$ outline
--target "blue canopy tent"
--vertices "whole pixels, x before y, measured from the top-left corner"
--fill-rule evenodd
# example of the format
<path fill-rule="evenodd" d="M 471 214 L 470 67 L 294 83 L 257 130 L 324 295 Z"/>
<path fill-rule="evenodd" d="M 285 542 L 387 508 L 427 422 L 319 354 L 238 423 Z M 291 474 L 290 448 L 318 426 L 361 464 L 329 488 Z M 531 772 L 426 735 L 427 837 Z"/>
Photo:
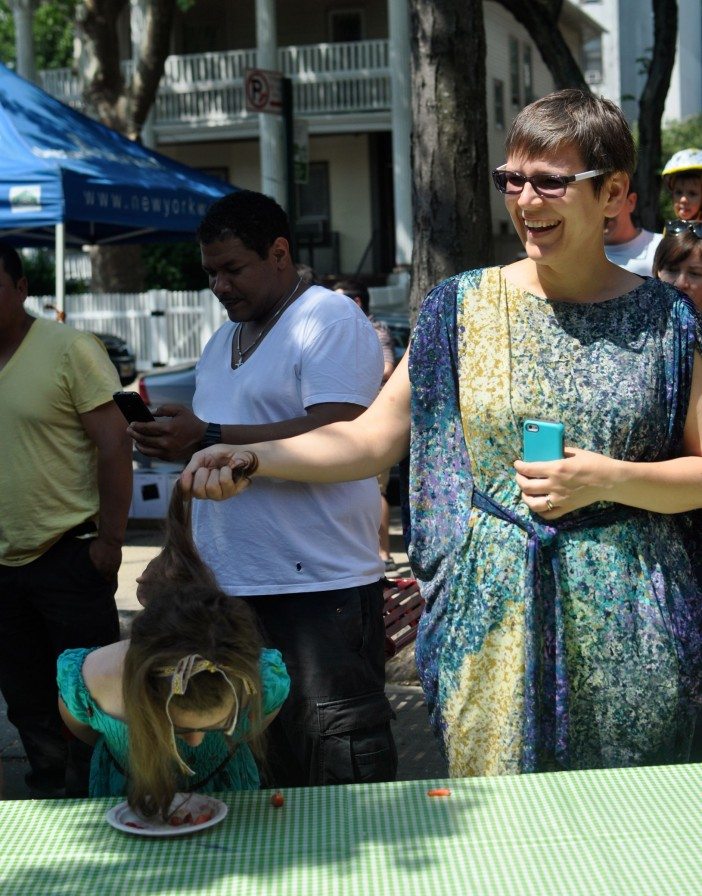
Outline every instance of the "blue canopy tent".
<path fill-rule="evenodd" d="M 63 308 L 64 289 L 63 272 L 65 245 L 182 241 L 193 235 L 209 203 L 237 188 L 148 149 L 67 106 L 0 64 L 0 237 L 21 246 L 55 246 L 57 277 L 57 307 Z"/>

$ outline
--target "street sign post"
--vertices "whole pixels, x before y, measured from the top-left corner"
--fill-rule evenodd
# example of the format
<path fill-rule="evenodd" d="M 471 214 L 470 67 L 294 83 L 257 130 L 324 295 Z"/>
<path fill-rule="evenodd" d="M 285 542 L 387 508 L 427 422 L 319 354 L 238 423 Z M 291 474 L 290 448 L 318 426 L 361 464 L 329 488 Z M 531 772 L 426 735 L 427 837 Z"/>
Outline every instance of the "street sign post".
<path fill-rule="evenodd" d="M 247 69 L 245 73 L 245 106 L 247 111 L 254 113 L 282 114 L 283 110 L 282 82 L 284 77 L 281 72 L 259 69 Z"/>
<path fill-rule="evenodd" d="M 248 112 L 282 115 L 284 132 L 286 161 L 287 211 L 290 220 L 293 243 L 295 238 L 295 230 L 296 212 L 295 207 L 293 116 L 293 100 L 292 81 L 280 72 L 261 69 L 247 69 L 245 73 L 245 105 Z M 290 248 L 294 251 L 294 246 Z"/>

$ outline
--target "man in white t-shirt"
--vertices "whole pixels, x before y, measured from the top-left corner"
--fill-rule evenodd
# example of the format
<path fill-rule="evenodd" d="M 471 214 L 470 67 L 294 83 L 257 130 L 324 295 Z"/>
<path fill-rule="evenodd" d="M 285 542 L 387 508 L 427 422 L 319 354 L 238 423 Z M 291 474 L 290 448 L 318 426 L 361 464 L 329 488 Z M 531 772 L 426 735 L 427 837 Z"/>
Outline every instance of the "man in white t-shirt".
<path fill-rule="evenodd" d="M 626 202 L 616 217 L 605 219 L 604 230 L 605 253 L 610 261 L 640 276 L 652 276 L 653 259 L 658 245 L 662 238 L 662 234 L 654 233 L 637 226 L 631 218 L 636 207 L 637 197 L 632 180 Z"/>
<path fill-rule="evenodd" d="M 288 483 L 261 477 L 233 501 L 194 501 L 193 531 L 197 548 L 226 593 L 246 600 L 257 613 L 271 645 L 281 650 L 291 677 L 291 694 L 269 731 L 271 783 L 285 786 L 389 780 L 395 777 L 397 757 L 390 727 L 392 711 L 384 692 L 384 633 L 381 583 L 384 567 L 378 556 L 379 494 L 376 479 L 337 484 Z M 212 204 L 198 231 L 203 264 L 211 287 L 230 317 L 209 341 L 197 366 L 193 411 L 173 404 L 157 409 L 157 423 L 132 425 L 130 431 L 144 455 L 183 459 L 202 446 L 219 443 L 243 444 L 289 437 L 334 421 L 357 417 L 377 396 L 383 370 L 382 353 L 374 329 L 360 309 L 342 295 L 301 281 L 291 257 L 289 224 L 285 213 L 271 198 L 249 191 L 239 191 Z"/>

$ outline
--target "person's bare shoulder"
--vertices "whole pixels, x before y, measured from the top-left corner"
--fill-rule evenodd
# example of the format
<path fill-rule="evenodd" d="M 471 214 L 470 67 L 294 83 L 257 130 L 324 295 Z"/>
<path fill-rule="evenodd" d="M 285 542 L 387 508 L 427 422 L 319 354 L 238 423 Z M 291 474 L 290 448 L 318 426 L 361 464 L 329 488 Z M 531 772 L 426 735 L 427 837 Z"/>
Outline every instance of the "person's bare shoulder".
<path fill-rule="evenodd" d="M 82 671 L 84 681 L 88 690 L 97 704 L 106 713 L 121 719 L 124 714 L 122 691 L 122 680 L 124 660 L 129 644 L 129 640 L 124 640 L 103 647 L 89 653 L 85 660 Z"/>

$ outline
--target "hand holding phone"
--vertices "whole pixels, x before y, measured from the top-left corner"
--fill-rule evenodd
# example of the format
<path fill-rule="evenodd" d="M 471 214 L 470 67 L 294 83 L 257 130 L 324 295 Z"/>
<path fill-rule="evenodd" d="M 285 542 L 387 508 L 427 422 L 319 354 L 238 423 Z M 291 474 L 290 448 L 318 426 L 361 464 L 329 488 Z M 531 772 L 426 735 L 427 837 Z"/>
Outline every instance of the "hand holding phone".
<path fill-rule="evenodd" d="M 154 422 L 155 418 L 138 393 L 129 391 L 118 391 L 113 394 L 113 399 L 124 416 L 128 423 L 137 422 Z"/>
<path fill-rule="evenodd" d="M 526 420 L 523 425 L 523 458 L 524 462 L 548 461 L 564 458 L 564 424 L 556 422 L 539 420 Z"/>

